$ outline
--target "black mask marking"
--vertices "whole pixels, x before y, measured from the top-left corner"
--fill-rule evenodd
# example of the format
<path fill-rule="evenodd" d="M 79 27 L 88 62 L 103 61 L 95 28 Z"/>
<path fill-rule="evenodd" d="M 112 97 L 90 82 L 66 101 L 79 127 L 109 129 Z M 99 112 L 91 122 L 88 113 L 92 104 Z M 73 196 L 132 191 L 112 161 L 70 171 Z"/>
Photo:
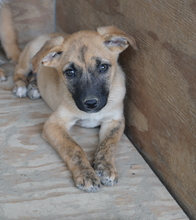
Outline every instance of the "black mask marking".
<path fill-rule="evenodd" d="M 101 63 L 96 62 L 96 64 L 94 68 L 90 67 L 88 68 L 87 73 L 82 71 L 84 70 L 72 63 L 64 72 L 66 75 L 68 82 L 68 89 L 72 95 L 76 105 L 79 109 L 88 113 L 94 113 L 99 111 L 107 104 L 108 94 L 109 96 L 108 76 L 100 71 L 100 67 Z M 104 70 L 103 72 L 108 70 L 108 66 Z"/>

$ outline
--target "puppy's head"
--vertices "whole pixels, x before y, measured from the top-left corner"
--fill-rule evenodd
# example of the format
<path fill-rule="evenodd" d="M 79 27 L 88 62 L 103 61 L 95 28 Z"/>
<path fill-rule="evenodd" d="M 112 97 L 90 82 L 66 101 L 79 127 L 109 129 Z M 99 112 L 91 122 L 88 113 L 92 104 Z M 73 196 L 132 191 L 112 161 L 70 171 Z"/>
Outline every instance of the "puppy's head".
<path fill-rule="evenodd" d="M 101 27 L 97 29 L 97 32 L 91 31 L 81 31 L 73 34 L 64 39 L 61 35 L 46 42 L 44 45 L 32 60 L 34 71 L 36 72 L 40 64 L 50 67 L 56 68 L 66 85 L 74 100 L 76 105 L 79 109 L 88 113 L 94 113 L 100 111 L 107 103 L 108 98 L 113 79 L 117 73 L 117 61 L 119 53 L 120 53 L 127 48 L 129 44 L 135 49 L 137 48 L 134 38 L 127 35 L 116 27 L 111 26 L 107 27 Z"/>

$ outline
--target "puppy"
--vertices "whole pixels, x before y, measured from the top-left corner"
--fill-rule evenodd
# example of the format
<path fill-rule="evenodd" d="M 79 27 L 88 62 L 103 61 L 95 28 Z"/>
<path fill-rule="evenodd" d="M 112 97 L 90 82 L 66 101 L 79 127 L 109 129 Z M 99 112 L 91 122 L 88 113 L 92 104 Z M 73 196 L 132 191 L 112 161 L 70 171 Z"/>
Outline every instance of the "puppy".
<path fill-rule="evenodd" d="M 17 43 L 17 38 L 14 29 L 13 25 L 11 9 L 10 10 L 9 4 L 6 3 L 9 1 L 4 0 L 0 0 L 0 37 L 1 43 L 3 47 L 5 52 L 8 59 L 11 59 L 12 62 L 17 62 L 20 54 L 20 50 Z M 0 81 L 5 81 L 6 79 L 6 77 L 3 69 L 0 69 Z"/>
<path fill-rule="evenodd" d="M 73 175 L 75 183 L 78 188 L 87 192 L 98 192 L 101 183 L 110 187 L 118 182 L 118 175 L 114 163 L 116 149 L 124 129 L 123 102 L 125 91 L 125 80 L 124 73 L 118 64 L 117 60 L 120 53 L 127 48 L 129 44 L 135 49 L 137 48 L 134 38 L 127 35 L 116 27 L 110 26 L 97 28 L 97 31 L 80 31 L 71 35 L 61 34 L 52 34 L 39 37 L 27 45 L 20 57 L 15 73 L 15 86 L 14 90 L 15 94 L 20 90 L 19 96 L 25 96 L 27 83 L 26 75 L 32 70 L 37 73 L 37 78 L 38 86 L 41 96 L 50 107 L 54 111 L 44 125 L 43 132 L 43 138 L 54 147 L 61 157 L 67 164 Z M 93 166 L 91 166 L 83 150 L 70 135 L 69 130 L 74 125 L 90 128 L 100 126 L 99 137 L 100 143 L 96 151 Z"/>

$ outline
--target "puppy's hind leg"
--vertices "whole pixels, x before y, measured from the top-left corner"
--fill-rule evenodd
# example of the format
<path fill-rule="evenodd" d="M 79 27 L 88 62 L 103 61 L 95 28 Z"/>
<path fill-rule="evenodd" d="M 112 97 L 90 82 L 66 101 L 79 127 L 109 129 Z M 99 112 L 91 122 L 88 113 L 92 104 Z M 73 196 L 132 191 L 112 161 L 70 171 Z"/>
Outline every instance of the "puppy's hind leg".
<path fill-rule="evenodd" d="M 27 94 L 29 98 L 33 100 L 37 99 L 41 97 L 37 84 L 37 79 L 36 74 L 35 74 L 31 72 L 28 77 L 28 83 L 29 83 L 27 87 Z"/>
<path fill-rule="evenodd" d="M 14 28 L 13 24 L 12 15 L 11 8 L 10 10 L 9 4 L 4 4 L 0 11 L 0 34 L 1 42 L 5 51 L 7 58 L 12 60 L 13 62 L 17 62 L 20 54 L 20 50 L 17 43 L 17 37 Z"/>
<path fill-rule="evenodd" d="M 15 85 L 13 89 L 13 94 L 21 98 L 27 96 L 27 84 L 28 86 L 27 77 L 30 72 L 31 72 L 30 59 L 29 45 L 27 45 L 21 54 L 19 58 L 18 64 L 16 66 L 14 74 L 14 79 Z"/>

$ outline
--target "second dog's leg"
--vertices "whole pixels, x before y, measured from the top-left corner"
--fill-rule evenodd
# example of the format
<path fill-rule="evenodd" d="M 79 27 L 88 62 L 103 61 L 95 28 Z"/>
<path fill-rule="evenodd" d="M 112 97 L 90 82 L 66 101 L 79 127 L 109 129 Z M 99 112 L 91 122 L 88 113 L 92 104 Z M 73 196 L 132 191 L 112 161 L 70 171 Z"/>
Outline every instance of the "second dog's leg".
<path fill-rule="evenodd" d="M 52 114 L 46 123 L 45 122 L 43 133 L 43 137 L 54 147 L 61 157 L 67 164 L 71 172 L 72 172 L 75 183 L 78 188 L 87 192 L 96 192 L 99 190 L 100 186 L 100 182 L 99 178 L 95 173 L 95 172 L 91 166 L 84 152 L 80 146 L 75 142 L 69 134 L 67 128 L 66 130 L 66 126 L 67 122 L 64 121 L 64 118 L 58 117 L 57 110 L 56 112 Z"/>
<path fill-rule="evenodd" d="M 28 77 L 28 81 L 27 92 L 28 97 L 33 100 L 37 99 L 41 97 L 37 84 L 37 79 L 36 74 L 31 73 Z"/>
<path fill-rule="evenodd" d="M 18 63 L 16 66 L 14 73 L 14 80 L 15 84 L 13 90 L 13 94 L 21 98 L 27 96 L 27 78 L 28 74 L 31 72 L 30 61 L 29 48 L 27 45 L 23 51 L 20 56 L 19 59 Z"/>
<path fill-rule="evenodd" d="M 14 79 L 15 84 L 13 90 L 13 94 L 21 98 L 27 96 L 27 77 L 28 73 L 30 70 L 29 68 L 23 69 L 18 68 L 19 63 L 15 68 Z"/>
<path fill-rule="evenodd" d="M 17 62 L 20 54 L 20 50 L 17 43 L 17 39 L 13 24 L 11 10 L 8 4 L 5 4 L 2 8 L 0 12 L 0 27 L 1 41 L 4 49 L 6 53 L 7 58 L 12 59 L 12 61 Z"/>
<path fill-rule="evenodd" d="M 13 93 L 20 98 L 28 96 L 31 99 L 36 99 L 40 98 L 40 94 L 38 89 L 37 84 L 36 74 L 33 74 L 31 73 L 32 71 L 30 62 L 31 58 L 31 52 L 30 45 L 27 45 L 20 55 L 18 63 L 16 66 L 14 74 L 14 79 L 15 85 L 13 89 Z"/>

